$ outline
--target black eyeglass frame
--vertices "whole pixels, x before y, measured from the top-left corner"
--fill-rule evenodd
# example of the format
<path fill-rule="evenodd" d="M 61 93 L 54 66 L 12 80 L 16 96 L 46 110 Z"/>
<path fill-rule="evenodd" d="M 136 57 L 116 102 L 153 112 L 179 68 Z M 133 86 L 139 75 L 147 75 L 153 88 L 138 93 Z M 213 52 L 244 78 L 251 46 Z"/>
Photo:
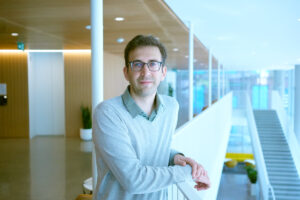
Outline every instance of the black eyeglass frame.
<path fill-rule="evenodd" d="M 159 71 L 162 67 L 164 63 L 159 61 L 150 61 L 147 63 L 137 60 L 132 61 L 128 62 L 128 64 L 131 68 L 132 71 L 138 72 L 142 70 L 145 65 L 146 64 L 149 71 L 154 72 L 155 72 Z M 149 66 L 149 63 L 153 63 L 154 62 L 159 64 L 159 68 L 156 70 L 151 70 Z M 133 63 L 135 62 L 141 63 L 144 65 L 139 69 L 141 70 L 134 70 L 133 67 Z"/>

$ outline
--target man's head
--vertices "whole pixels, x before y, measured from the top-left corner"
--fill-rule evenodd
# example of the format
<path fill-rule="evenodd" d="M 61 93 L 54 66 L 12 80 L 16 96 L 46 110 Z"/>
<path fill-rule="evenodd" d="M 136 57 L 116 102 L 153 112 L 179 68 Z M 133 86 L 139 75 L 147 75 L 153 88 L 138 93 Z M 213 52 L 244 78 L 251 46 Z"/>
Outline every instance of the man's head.
<path fill-rule="evenodd" d="M 152 36 L 148 36 L 138 35 L 129 42 L 125 49 L 124 55 L 125 61 L 125 66 L 123 70 L 125 78 L 130 82 L 130 92 L 133 96 L 146 97 L 155 95 L 160 82 L 164 80 L 167 70 L 165 65 L 165 61 L 167 56 L 166 51 L 164 47 L 157 39 Z"/>
<path fill-rule="evenodd" d="M 160 52 L 161 56 L 161 61 L 163 62 L 163 66 L 165 65 L 166 57 L 167 59 L 167 54 L 166 50 L 164 46 L 161 42 L 151 35 L 146 35 L 148 36 L 142 35 L 138 35 L 134 37 L 127 45 L 124 52 L 125 65 L 128 67 L 129 65 L 129 56 L 130 52 L 137 48 L 142 47 L 149 46 L 153 46 L 158 48 Z"/>

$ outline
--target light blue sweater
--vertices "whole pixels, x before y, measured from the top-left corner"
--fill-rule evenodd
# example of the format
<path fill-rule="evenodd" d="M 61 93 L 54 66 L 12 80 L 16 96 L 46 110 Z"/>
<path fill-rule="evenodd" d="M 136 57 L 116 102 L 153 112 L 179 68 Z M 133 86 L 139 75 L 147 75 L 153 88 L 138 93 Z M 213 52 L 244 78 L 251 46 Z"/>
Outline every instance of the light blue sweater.
<path fill-rule="evenodd" d="M 121 96 L 103 102 L 96 107 L 93 118 L 93 140 L 95 144 L 97 163 L 98 176 L 96 189 L 93 196 L 93 200 L 163 200 L 167 199 L 167 187 L 175 183 L 191 180 L 191 167 L 188 165 L 184 167 L 180 166 L 172 166 L 174 155 L 179 152 L 171 150 L 171 141 L 176 127 L 178 112 L 178 104 L 175 99 L 164 95 L 156 95 L 156 101 L 158 105 L 155 116 L 152 120 L 137 112 L 136 106 L 127 89 L 121 98 Z"/>

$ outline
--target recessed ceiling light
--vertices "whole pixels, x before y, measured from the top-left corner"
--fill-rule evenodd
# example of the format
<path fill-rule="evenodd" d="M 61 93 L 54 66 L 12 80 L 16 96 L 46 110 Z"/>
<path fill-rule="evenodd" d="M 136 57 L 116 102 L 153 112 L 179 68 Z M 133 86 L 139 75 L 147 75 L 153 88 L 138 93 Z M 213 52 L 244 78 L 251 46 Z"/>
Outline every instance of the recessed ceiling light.
<path fill-rule="evenodd" d="M 115 21 L 124 21 L 124 18 L 122 17 L 117 17 L 116 16 Z"/>
<path fill-rule="evenodd" d="M 17 33 L 11 33 L 11 36 L 17 37 L 19 34 Z"/>
<path fill-rule="evenodd" d="M 124 42 L 124 38 L 118 38 L 117 41 L 119 43 L 123 43 Z"/>
<path fill-rule="evenodd" d="M 179 49 L 177 48 L 173 48 L 174 53 L 175 52 L 179 51 Z"/>
<path fill-rule="evenodd" d="M 85 28 L 88 30 L 91 30 L 91 25 L 87 25 Z"/>

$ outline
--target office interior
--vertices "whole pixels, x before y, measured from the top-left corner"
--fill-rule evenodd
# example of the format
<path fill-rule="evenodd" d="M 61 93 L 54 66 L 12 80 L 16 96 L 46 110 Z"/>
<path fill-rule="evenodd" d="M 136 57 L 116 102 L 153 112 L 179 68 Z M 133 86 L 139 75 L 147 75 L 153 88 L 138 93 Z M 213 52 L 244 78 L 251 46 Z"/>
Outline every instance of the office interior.
<path fill-rule="evenodd" d="M 102 100 L 107 100 L 123 93 L 128 84 L 124 78 L 122 70 L 124 66 L 123 51 L 127 42 L 137 34 L 152 34 L 166 46 L 168 53 L 167 63 L 168 73 L 166 80 L 159 86 L 158 92 L 176 98 L 180 106 L 178 122 L 173 146 L 187 155 L 194 157 L 206 167 L 212 179 L 212 188 L 206 191 L 196 192 L 189 183 L 171 186 L 168 199 L 300 199 L 300 66 L 297 62 L 290 68 L 235 69 L 227 67 L 191 30 L 189 26 L 171 9 L 169 4 L 162 0 L 105 0 L 99 1 L 103 9 L 93 10 L 94 0 L 88 1 L 52 0 L 54 1 L 15 0 L 0 3 L 0 128 L 0 199 L 76 199 L 80 194 L 92 192 L 85 187 L 83 182 L 93 176 L 92 141 L 80 140 L 80 131 L 82 127 L 81 106 L 88 106 L 92 111 L 93 85 L 93 48 L 101 48 L 103 52 L 103 72 L 99 78 L 103 93 Z M 96 30 L 103 46 L 92 47 L 94 40 L 91 36 L 92 11 L 103 17 L 103 29 Z M 246 166 L 252 166 L 257 173 L 257 180 L 253 187 L 247 175 Z M 271 117 L 260 117 L 260 111 L 274 111 Z M 268 128 L 260 128 L 261 122 L 267 122 Z M 276 125 L 266 119 L 276 117 Z M 261 130 L 269 129 L 267 137 Z M 274 127 L 279 129 L 277 136 L 269 134 L 277 132 Z M 276 155 L 269 155 L 267 151 L 274 151 Z M 283 140 L 273 142 L 277 137 Z"/>

